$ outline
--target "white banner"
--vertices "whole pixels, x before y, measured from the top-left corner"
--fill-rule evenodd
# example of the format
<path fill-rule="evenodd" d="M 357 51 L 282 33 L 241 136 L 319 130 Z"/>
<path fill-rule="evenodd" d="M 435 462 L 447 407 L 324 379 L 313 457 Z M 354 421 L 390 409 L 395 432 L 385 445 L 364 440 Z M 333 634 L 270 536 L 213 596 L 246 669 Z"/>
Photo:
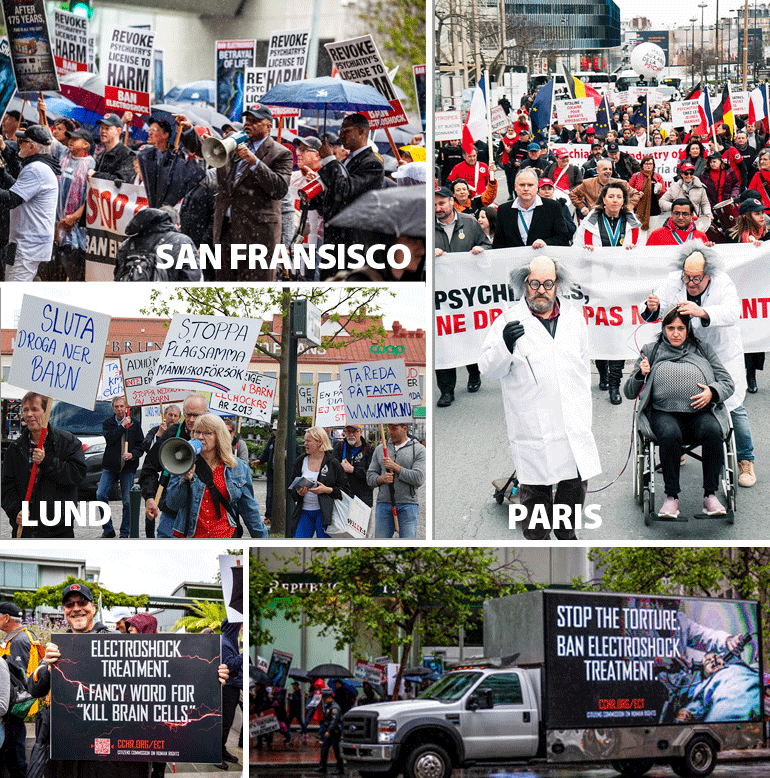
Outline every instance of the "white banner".
<path fill-rule="evenodd" d="M 585 124 L 589 124 L 596 121 L 596 109 L 593 98 L 589 97 L 571 100 L 555 100 L 557 118 L 560 124 L 572 125 L 576 123 Z"/>
<path fill-rule="evenodd" d="M 731 91 L 731 95 L 732 111 L 734 116 L 741 115 L 748 115 L 749 109 L 749 91 Z"/>
<path fill-rule="evenodd" d="M 226 393 L 212 391 L 209 405 L 211 410 L 242 417 L 259 422 L 269 422 L 272 416 L 277 384 L 277 378 L 250 371 L 246 372 L 244 381 L 239 388 Z"/>
<path fill-rule="evenodd" d="M 258 319 L 186 314 L 174 314 L 155 371 L 154 386 L 228 392 L 239 389 L 244 382 L 263 320 Z"/>
<path fill-rule="evenodd" d="M 491 108 L 490 116 L 491 118 L 491 128 L 493 132 L 502 130 L 508 127 L 510 121 L 502 106 L 496 105 Z"/>
<path fill-rule="evenodd" d="M 162 388 L 153 385 L 156 366 L 161 353 L 158 349 L 137 354 L 124 354 L 120 355 L 121 366 L 126 397 L 129 407 L 139 407 L 183 402 L 189 393 L 189 390 L 166 387 Z"/>
<path fill-rule="evenodd" d="M 9 384 L 84 408 L 93 410 L 102 373 L 103 360 L 111 319 L 108 315 L 24 294 L 16 332 L 12 342 L 13 352 L 8 380 Z"/>
<path fill-rule="evenodd" d="M 123 395 L 123 385 L 120 364 L 119 360 L 114 359 L 105 361 L 103 365 L 102 374 L 98 391 L 97 400 L 110 400 L 115 397 Z"/>
<path fill-rule="evenodd" d="M 559 293 L 560 300 L 581 306 L 588 326 L 589 352 L 592 359 L 635 359 L 638 354 L 634 345 L 652 341 L 660 332 L 660 324 L 643 324 L 641 317 L 647 296 L 664 283 L 676 247 L 639 247 L 630 251 L 619 248 L 599 248 L 591 252 L 578 247 L 548 247 L 547 254 L 569 268 L 573 281 L 572 287 Z M 489 326 L 508 306 L 508 281 L 511 271 L 530 261 L 534 254 L 531 248 L 488 250 L 478 254 L 445 254 L 435 258 L 435 368 L 457 367 L 476 362 Z M 745 352 L 770 351 L 770 248 L 736 244 L 715 247 L 725 260 L 727 273 L 736 285 L 742 308 L 741 333 Z"/>
<path fill-rule="evenodd" d="M 643 147 L 627 146 L 620 146 L 619 150 L 628 154 L 640 162 L 644 156 L 652 156 L 655 161 L 655 172 L 660 174 L 664 180 L 669 183 L 673 182 L 679 163 L 686 153 L 686 145 L 678 145 L 674 146 Z M 551 144 L 551 151 L 561 148 L 565 149 L 569 153 L 570 159 L 573 163 L 579 166 L 590 157 L 590 144 Z"/>
<path fill-rule="evenodd" d="M 318 382 L 315 401 L 315 416 L 314 425 L 325 427 L 345 427 L 345 409 L 340 380 L 335 381 Z"/>
<path fill-rule="evenodd" d="M 434 112 L 434 141 L 439 142 L 454 140 L 458 140 L 462 138 L 462 123 L 460 111 L 453 110 L 453 111 Z"/>
<path fill-rule="evenodd" d="M 412 406 L 409 399 L 405 363 L 403 359 L 388 359 L 374 362 L 366 362 L 340 366 L 340 377 L 345 408 L 346 424 L 382 423 L 412 423 Z"/>
<path fill-rule="evenodd" d="M 697 126 L 700 122 L 699 104 L 698 100 L 686 100 L 678 102 L 674 102 L 670 103 L 672 123 L 673 126 L 686 127 Z"/>

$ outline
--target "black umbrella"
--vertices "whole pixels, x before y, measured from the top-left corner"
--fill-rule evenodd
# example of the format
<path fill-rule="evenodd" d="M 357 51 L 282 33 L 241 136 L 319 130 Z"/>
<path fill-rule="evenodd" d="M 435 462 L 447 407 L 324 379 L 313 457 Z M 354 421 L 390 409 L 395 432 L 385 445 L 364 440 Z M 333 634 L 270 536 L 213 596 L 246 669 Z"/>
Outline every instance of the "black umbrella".
<path fill-rule="evenodd" d="M 249 674 L 251 682 L 265 686 L 271 686 L 271 681 L 266 672 L 252 665 L 249 669 Z"/>
<path fill-rule="evenodd" d="M 413 666 L 415 667 L 406 668 L 403 674 L 406 676 L 421 676 L 419 677 L 428 676 L 434 673 L 432 670 L 426 667 L 422 666 Z"/>
<path fill-rule="evenodd" d="M 243 572 L 244 568 L 241 566 L 235 566 L 232 568 L 233 585 L 229 605 L 233 609 L 242 614 L 244 609 L 243 604 Z"/>
<path fill-rule="evenodd" d="M 329 222 L 330 226 L 359 228 L 363 224 L 376 224 L 378 231 L 390 234 L 424 238 L 426 233 L 424 207 L 425 186 L 402 186 L 368 191 L 357 198 Z"/>
<path fill-rule="evenodd" d="M 319 665 L 308 671 L 309 678 L 328 678 L 332 677 L 347 678 L 353 678 L 354 676 L 349 670 L 338 664 L 329 663 Z"/>
<path fill-rule="evenodd" d="M 307 671 L 300 669 L 292 669 L 288 674 L 289 678 L 302 682 L 310 682 L 311 679 Z"/>
<path fill-rule="evenodd" d="M 174 206 L 197 184 L 205 177 L 205 169 L 192 155 L 185 159 L 181 151 L 170 149 L 158 157 L 156 150 L 151 147 L 139 153 L 138 160 L 150 207 L 159 208 L 165 204 Z"/>

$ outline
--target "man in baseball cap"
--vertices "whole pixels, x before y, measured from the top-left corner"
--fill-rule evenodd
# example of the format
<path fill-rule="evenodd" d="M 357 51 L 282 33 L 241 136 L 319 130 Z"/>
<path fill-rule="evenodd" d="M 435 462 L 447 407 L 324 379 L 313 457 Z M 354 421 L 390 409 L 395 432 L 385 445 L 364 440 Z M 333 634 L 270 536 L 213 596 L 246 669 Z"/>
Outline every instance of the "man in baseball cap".
<path fill-rule="evenodd" d="M 292 173 L 289 186 L 289 194 L 296 212 L 299 208 L 300 190 L 311 184 L 321 166 L 320 150 L 322 142 L 318 137 L 312 136 L 298 137 L 291 141 L 297 150 L 297 161 L 298 169 Z M 323 218 L 320 212 L 314 209 L 307 209 L 307 245 L 319 245 L 323 232 Z M 317 184 L 308 188 L 322 191 L 322 187 Z M 307 196 L 309 201 L 312 197 L 306 189 L 302 196 Z"/>
<path fill-rule="evenodd" d="M 344 439 L 335 443 L 333 454 L 341 464 L 348 477 L 348 481 L 353 495 L 358 497 L 371 507 L 373 503 L 373 489 L 367 485 L 366 473 L 371 462 L 374 451 L 374 446 L 363 438 L 362 427 L 358 425 L 349 424 L 344 427 Z"/>

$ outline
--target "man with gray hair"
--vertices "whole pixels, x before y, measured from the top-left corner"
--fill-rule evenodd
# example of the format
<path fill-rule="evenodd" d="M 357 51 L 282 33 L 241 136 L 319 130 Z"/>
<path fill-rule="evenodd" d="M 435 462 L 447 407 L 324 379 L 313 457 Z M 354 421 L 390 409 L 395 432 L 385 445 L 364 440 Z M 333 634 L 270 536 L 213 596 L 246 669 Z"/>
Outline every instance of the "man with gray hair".
<path fill-rule="evenodd" d="M 39 264 L 50 259 L 53 247 L 58 194 L 58 176 L 61 172 L 58 163 L 50 154 L 51 136 L 47 128 L 37 125 L 33 125 L 26 129 L 16 132 L 22 169 L 15 182 L 4 167 L 0 177 L 0 208 L 10 211 L 9 245 L 6 249 L 5 281 L 32 281 L 36 274 Z"/>
<path fill-rule="evenodd" d="M 730 413 L 735 436 L 736 452 L 740 471 L 738 485 L 751 488 L 756 482 L 754 467 L 754 453 L 748 416 L 743 404 L 747 385 L 740 326 L 741 306 L 735 285 L 725 272 L 723 260 L 714 249 L 699 241 L 686 242 L 675 259 L 674 269 L 659 288 L 647 298 L 643 318 L 650 321 L 664 314 L 675 305 L 681 313 L 691 315 L 691 325 L 697 338 L 709 344 L 735 383 L 735 391 L 724 403 Z"/>
<path fill-rule="evenodd" d="M 479 365 L 482 374 L 501 381 L 507 427 L 514 468 L 518 476 L 520 502 L 528 512 L 523 526 L 525 538 L 533 540 L 549 539 L 552 526 L 558 539 L 575 539 L 574 522 L 578 506 L 583 505 L 587 492 L 587 480 L 601 472 L 597 447 L 591 429 L 592 414 L 587 329 L 581 309 L 556 296 L 561 288 L 568 292 L 569 284 L 564 268 L 549 257 L 539 255 L 511 274 L 511 284 L 519 300 L 494 322 L 483 345 Z M 554 504 L 562 516 L 569 507 L 568 523 L 553 522 Z"/>

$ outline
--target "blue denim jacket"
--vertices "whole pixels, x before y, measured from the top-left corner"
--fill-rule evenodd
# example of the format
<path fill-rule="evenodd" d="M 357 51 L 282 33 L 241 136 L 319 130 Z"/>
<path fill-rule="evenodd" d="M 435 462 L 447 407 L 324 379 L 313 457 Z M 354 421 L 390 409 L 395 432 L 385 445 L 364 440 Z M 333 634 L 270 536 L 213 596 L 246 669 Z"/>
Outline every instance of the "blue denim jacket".
<path fill-rule="evenodd" d="M 260 516 L 259 508 L 254 496 L 251 470 L 245 462 L 238 460 L 235 468 L 225 467 L 225 481 L 231 505 L 239 514 L 251 537 L 268 538 L 268 532 Z M 174 526 L 176 532 L 184 533 L 187 519 L 187 481 L 181 476 L 172 476 L 166 492 L 166 504 L 171 511 L 177 511 Z M 192 491 L 191 512 L 193 518 L 190 520 L 187 534 L 188 538 L 194 535 L 205 486 L 196 473 L 190 483 Z"/>

